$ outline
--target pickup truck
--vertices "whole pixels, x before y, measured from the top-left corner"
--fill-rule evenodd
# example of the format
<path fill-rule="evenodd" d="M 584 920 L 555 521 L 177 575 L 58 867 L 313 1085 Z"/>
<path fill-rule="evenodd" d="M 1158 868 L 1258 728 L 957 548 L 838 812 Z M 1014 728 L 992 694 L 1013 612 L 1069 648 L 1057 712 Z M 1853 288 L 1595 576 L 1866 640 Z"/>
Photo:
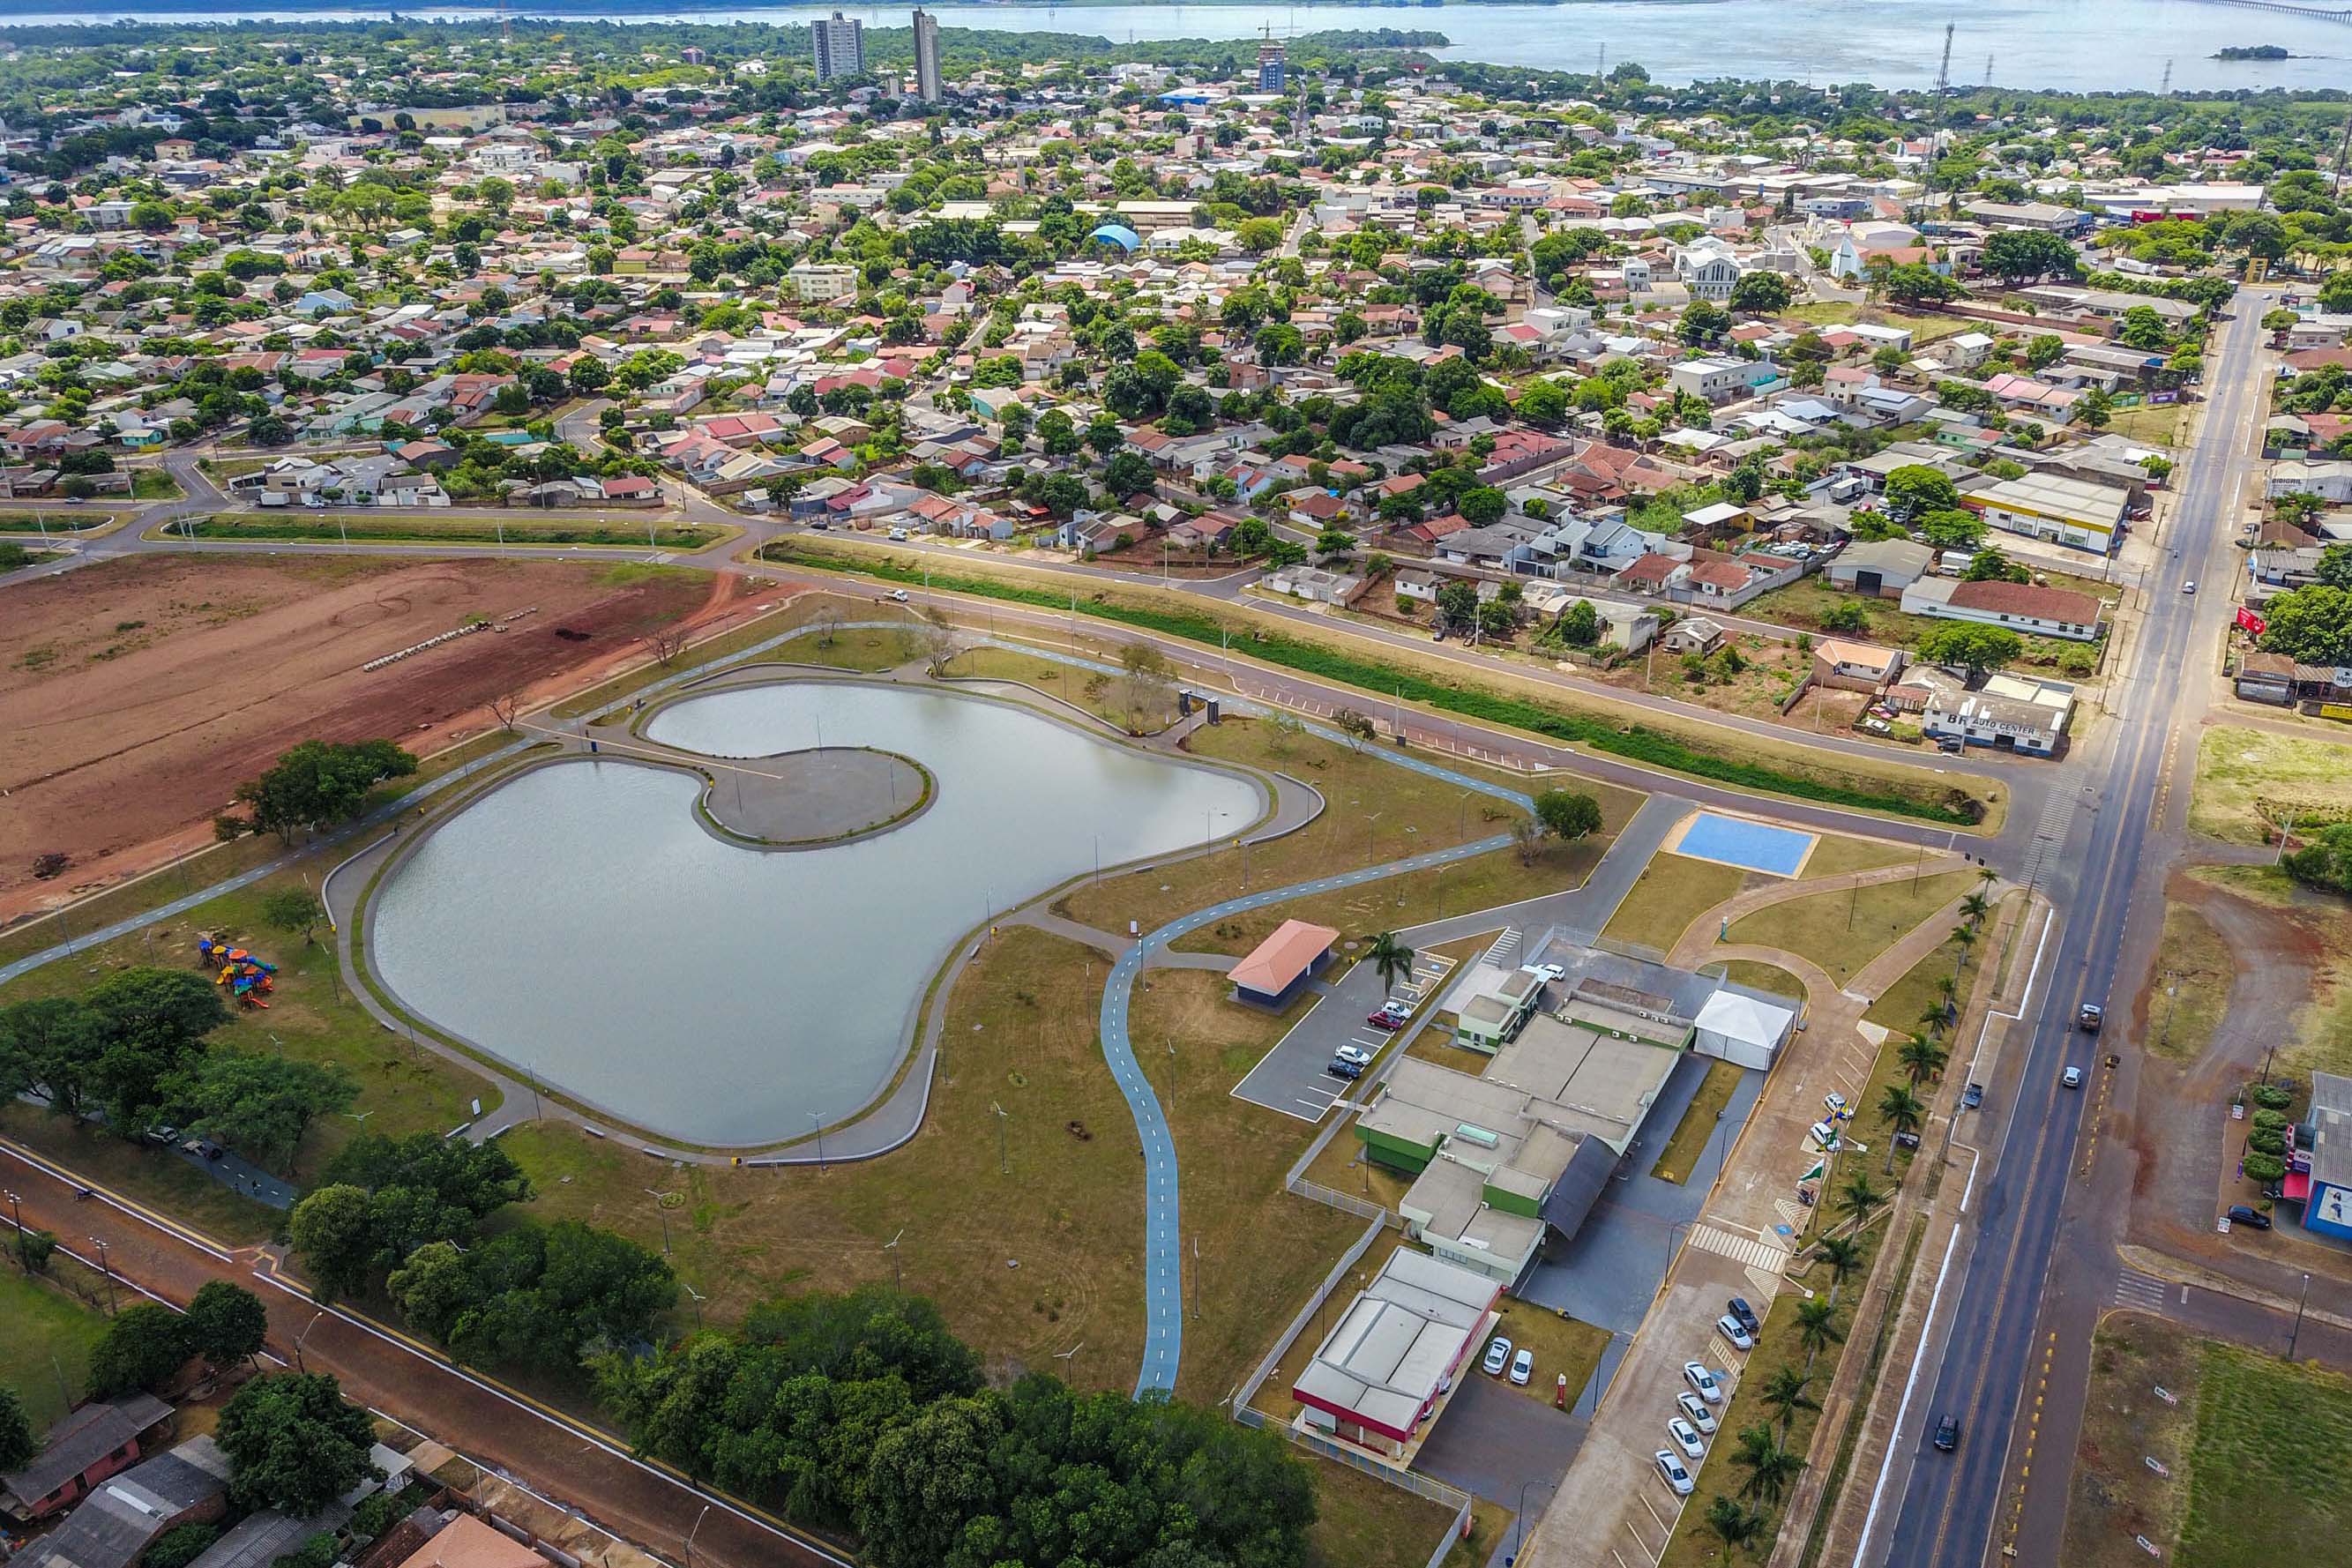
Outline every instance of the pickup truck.
<path fill-rule="evenodd" d="M 2084 1003 L 2080 1005 L 2075 1022 L 2077 1027 L 2087 1033 L 2098 1033 L 2103 1026 L 2104 1016 L 2102 1005 L 2091 1003 Z"/>

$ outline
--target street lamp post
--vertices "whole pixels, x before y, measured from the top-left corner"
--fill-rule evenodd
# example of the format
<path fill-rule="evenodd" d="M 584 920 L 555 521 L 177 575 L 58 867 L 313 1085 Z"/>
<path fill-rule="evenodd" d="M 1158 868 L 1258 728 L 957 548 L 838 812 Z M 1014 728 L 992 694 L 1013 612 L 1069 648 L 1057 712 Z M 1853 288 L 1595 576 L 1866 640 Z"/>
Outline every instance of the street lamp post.
<path fill-rule="evenodd" d="M 1524 1541 L 1525 1516 L 1527 1493 L 1531 1487 L 1539 1487 L 1549 1489 L 1554 1489 L 1554 1483 L 1531 1479 L 1524 1482 L 1519 1489 L 1517 1508 L 1515 1514 L 1513 1547 L 1510 1555 L 1506 1559 L 1507 1563 L 1515 1563 Z"/>
<path fill-rule="evenodd" d="M 815 1131 L 821 1174 L 825 1173 L 828 1169 L 824 1152 L 821 1115 L 812 1110 L 811 1117 Z"/>
<path fill-rule="evenodd" d="M 2306 1271 L 2302 1277 L 2302 1287 L 2286 1358 L 2292 1363 L 2295 1358 L 2301 1324 L 2304 1320 L 2305 1309 L 2307 1302 L 2310 1276 Z"/>
<path fill-rule="evenodd" d="M 903 1226 L 890 1242 L 885 1245 L 883 1250 L 891 1254 L 894 1270 L 894 1289 L 903 1295 L 903 1277 L 898 1247 L 904 1234 Z"/>
<path fill-rule="evenodd" d="M 328 1312 L 322 1309 L 318 1311 L 297 1338 L 293 1345 L 298 1372 L 308 1372 L 303 1355 L 303 1345 L 309 1333 Z"/>
<path fill-rule="evenodd" d="M 692 1568 L 692 1552 L 694 1539 L 712 1505 L 706 1503 L 699 1513 L 685 1542 L 685 1568 Z"/>
<path fill-rule="evenodd" d="M 5 1198 L 11 1207 L 12 1218 L 16 1232 L 15 1243 L 20 1264 L 30 1273 L 25 1239 L 25 1230 L 21 1218 L 19 1195 L 12 1190 L 0 1194 Z"/>

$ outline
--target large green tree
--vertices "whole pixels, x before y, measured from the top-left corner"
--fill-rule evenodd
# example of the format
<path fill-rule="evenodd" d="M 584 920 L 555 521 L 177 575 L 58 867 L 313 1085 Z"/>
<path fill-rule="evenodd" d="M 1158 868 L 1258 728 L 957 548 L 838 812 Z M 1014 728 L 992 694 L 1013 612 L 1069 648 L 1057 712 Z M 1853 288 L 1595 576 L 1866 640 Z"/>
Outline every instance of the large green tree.
<path fill-rule="evenodd" d="M 92 1396 L 106 1398 L 135 1392 L 152 1392 L 163 1386 L 187 1360 L 192 1352 L 183 1317 L 167 1307 L 150 1302 L 141 1302 L 126 1308 L 114 1316 L 90 1352 L 87 1382 Z"/>
<path fill-rule="evenodd" d="M 2019 658 L 2024 647 L 2021 636 L 2004 627 L 1962 623 L 1949 623 L 1932 629 L 1918 639 L 1916 652 L 1926 662 L 1952 666 L 1977 675 L 2000 668 Z"/>
<path fill-rule="evenodd" d="M 2072 279 L 2078 272 L 2077 256 L 2072 245 L 2055 234 L 2033 230 L 2000 230 L 1989 236 L 1979 256 L 1982 267 L 2012 285 L 2053 276 Z"/>
<path fill-rule="evenodd" d="M 296 1518 L 310 1518 L 375 1473 L 370 1458 L 373 1427 L 366 1412 L 342 1399 L 337 1381 L 330 1375 L 294 1373 L 265 1375 L 248 1382 L 222 1409 L 215 1438 L 231 1462 L 231 1500 L 246 1510 L 274 1509 Z"/>
<path fill-rule="evenodd" d="M 289 839 L 296 830 L 313 830 L 340 824 L 358 815 L 373 790 L 388 780 L 415 773 L 417 759 L 388 740 L 345 743 L 314 740 L 303 742 L 286 752 L 258 778 L 239 787 L 236 797 L 249 807 L 253 827 Z"/>
<path fill-rule="evenodd" d="M 342 1067 L 221 1049 L 198 1058 L 173 1075 L 160 1090 L 176 1123 L 231 1148 L 264 1167 L 289 1173 L 305 1132 L 316 1117 L 345 1111 L 357 1099 L 358 1084 Z"/>
<path fill-rule="evenodd" d="M 2282 653 L 2303 663 L 2326 666 L 2352 665 L 2352 592 L 2319 583 L 2274 595 L 2262 610 L 2266 625 L 2260 640 L 2264 650 Z"/>
<path fill-rule="evenodd" d="M 183 1322 L 187 1344 L 211 1364 L 221 1368 L 258 1354 L 265 1343 L 268 1326 L 267 1311 L 259 1299 L 251 1291 L 227 1280 L 212 1280 L 202 1286 L 191 1300 Z"/>
<path fill-rule="evenodd" d="M 1924 515 L 1958 509 L 1959 496 L 1954 481 L 1941 469 L 1927 464 L 1911 464 L 1895 468 L 1885 479 L 1885 492 L 1888 511 L 1896 519 L 1906 522 Z"/>
<path fill-rule="evenodd" d="M 22 1469 L 39 1453 L 41 1443 L 32 1426 L 21 1398 L 13 1387 L 0 1384 L 0 1475 Z"/>

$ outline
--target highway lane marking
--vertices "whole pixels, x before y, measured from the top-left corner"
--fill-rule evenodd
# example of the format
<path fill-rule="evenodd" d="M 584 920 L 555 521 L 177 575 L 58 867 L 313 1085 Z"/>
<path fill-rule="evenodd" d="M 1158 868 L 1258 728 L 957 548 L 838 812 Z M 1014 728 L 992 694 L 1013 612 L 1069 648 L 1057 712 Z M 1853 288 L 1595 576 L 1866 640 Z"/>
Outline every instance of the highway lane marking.
<path fill-rule="evenodd" d="M 2095 918 L 2080 956 L 2081 969 L 2086 978 L 2098 954 L 2120 946 L 2120 912 L 2115 895 L 2116 879 L 2126 865 L 2125 856 L 2111 854 L 2093 908 Z M 2025 1238 L 2024 1205 L 2013 1209 L 2008 1242 L 1988 1310 L 1996 1329 L 2007 1310 Z M 2160 751 L 2175 727 L 2151 720 L 2131 725 L 2127 766 L 2111 767 L 2108 778 L 2137 779 L 2147 764 L 2152 741 Z M 2030 1173 L 2042 1169 L 2053 1133 L 2062 1119 L 2051 1114 L 2056 1090 L 2054 1075 L 2042 1087 L 2042 1112 L 2035 1133 L 2032 1158 L 2025 1169 Z M 1929 1555 L 1939 1557 L 1958 1500 L 1958 1488 L 1948 1479 Z M 1990 1346 L 1983 1347 L 1964 1407 L 1979 1408 L 1991 1371 Z M 2190 458 L 2200 482 L 2209 452 L 2226 463 L 2231 447 L 2227 439 L 2207 444 L 2202 433 Z M 2230 395 L 2243 397 L 2249 393 L 2242 377 L 2230 383 Z M 2101 934 L 2111 921 L 2118 925 L 2114 943 L 2103 942 Z M 2013 1110 L 2002 1135 L 2005 1151 L 2009 1132 L 2014 1130 L 2018 1110 Z M 2027 1046 L 2027 1065 L 2030 1071 L 2035 1053 L 2031 1037 Z M 2116 820 L 2129 820 L 2130 801 L 2115 802 L 2126 814 Z M 2046 1278 L 2053 1252 L 2042 1260 L 2042 1277 Z M 2010 1444 L 2014 1445 L 2015 1429 L 2012 1418 Z M 2021 1477 L 2020 1510 L 2023 1480 Z"/>

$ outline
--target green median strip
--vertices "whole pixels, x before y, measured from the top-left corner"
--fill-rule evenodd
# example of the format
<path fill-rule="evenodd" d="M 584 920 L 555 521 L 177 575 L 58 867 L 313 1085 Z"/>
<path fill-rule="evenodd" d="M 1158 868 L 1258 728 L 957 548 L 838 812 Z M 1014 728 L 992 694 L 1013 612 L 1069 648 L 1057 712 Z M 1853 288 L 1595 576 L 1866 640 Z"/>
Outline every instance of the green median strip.
<path fill-rule="evenodd" d="M 1149 607 L 1102 594 L 1076 598 L 991 578 L 961 575 L 881 555 L 848 557 L 814 551 L 798 542 L 779 541 L 762 550 L 763 560 L 814 569 L 847 573 L 1109 620 L 1213 647 L 1233 646 L 1263 662 L 1503 726 L 1589 747 L 1597 752 L 1739 788 L 1766 792 L 1831 805 L 1881 812 L 1958 826 L 1976 826 L 1982 808 L 1958 790 L 1943 800 L 1810 779 L 1698 748 L 1639 724 L 1622 727 L 1483 689 L 1437 681 L 1393 665 L 1256 628 L 1235 629 L 1206 615 Z"/>
<path fill-rule="evenodd" d="M 551 522 L 522 514 L 501 525 L 498 521 L 473 518 L 354 517 L 346 519 L 299 517 L 208 517 L 173 521 L 161 536 L 176 539 L 319 542 L 459 543 L 590 546 L 617 548 L 699 550 L 737 531 L 705 526 L 656 525 L 650 532 L 644 527 Z"/>

